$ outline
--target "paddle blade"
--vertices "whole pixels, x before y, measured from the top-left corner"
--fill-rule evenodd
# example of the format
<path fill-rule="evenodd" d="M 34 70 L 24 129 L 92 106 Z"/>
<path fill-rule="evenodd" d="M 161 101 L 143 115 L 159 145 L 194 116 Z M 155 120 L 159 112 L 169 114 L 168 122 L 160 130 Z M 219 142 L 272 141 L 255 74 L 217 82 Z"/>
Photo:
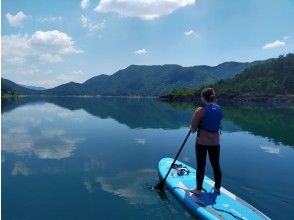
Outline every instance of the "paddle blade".
<path fill-rule="evenodd" d="M 152 188 L 155 189 L 157 191 L 162 191 L 164 189 L 165 183 L 165 179 L 162 180 L 155 186 Z"/>

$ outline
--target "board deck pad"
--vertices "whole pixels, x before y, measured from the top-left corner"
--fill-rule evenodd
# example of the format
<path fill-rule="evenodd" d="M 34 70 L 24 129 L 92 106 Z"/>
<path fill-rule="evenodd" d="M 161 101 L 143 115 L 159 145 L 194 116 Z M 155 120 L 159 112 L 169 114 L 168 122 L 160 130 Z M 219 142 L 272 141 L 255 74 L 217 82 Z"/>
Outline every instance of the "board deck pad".
<path fill-rule="evenodd" d="M 196 170 L 193 168 L 179 161 L 176 161 L 176 164 L 181 164 L 185 167 L 190 171 L 189 173 L 181 176 L 177 175 L 177 171 L 174 169 L 172 169 L 166 181 L 166 186 L 191 213 L 195 216 L 197 216 L 203 219 L 241 219 L 245 220 L 256 219 L 264 219 L 268 220 L 270 218 L 246 202 L 224 188 L 222 186 L 219 194 L 213 189 L 214 183 L 211 179 L 206 176 L 204 177 L 203 186 L 203 191 L 201 195 L 196 195 L 190 192 L 189 190 L 196 188 Z M 159 175 L 162 180 L 168 171 L 174 159 L 172 158 L 164 158 L 160 160 L 158 167 L 159 169 Z"/>

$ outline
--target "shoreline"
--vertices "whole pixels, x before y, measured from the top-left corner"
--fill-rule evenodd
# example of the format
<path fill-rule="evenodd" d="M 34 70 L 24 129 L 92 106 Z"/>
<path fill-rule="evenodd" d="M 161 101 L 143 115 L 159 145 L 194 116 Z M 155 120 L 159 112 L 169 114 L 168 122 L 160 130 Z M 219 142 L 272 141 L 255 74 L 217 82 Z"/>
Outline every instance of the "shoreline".
<path fill-rule="evenodd" d="M 155 99 L 163 102 L 174 103 L 200 103 L 200 95 L 193 95 L 181 96 L 175 95 L 153 96 L 138 96 L 134 95 L 132 96 L 113 96 L 91 95 L 72 95 L 68 96 L 64 95 L 63 96 L 55 95 L 9 95 L 3 94 L 5 95 L 1 95 L 1 100 L 9 99 L 28 98 L 111 98 L 134 99 Z M 251 96 L 247 95 L 237 96 L 219 95 L 221 96 L 217 96 L 217 101 L 224 102 L 248 103 L 266 103 L 271 104 L 269 103 L 280 104 L 278 103 L 285 104 L 294 104 L 294 95 L 283 95 L 269 96 L 271 95 L 265 96 Z"/>
<path fill-rule="evenodd" d="M 249 102 L 256 103 L 274 103 L 278 104 L 281 103 L 285 104 L 289 103 L 290 104 L 294 104 L 294 95 L 282 95 L 270 96 L 272 95 L 264 96 L 250 96 L 248 95 L 236 96 L 220 95 L 222 96 L 217 96 L 217 100 L 221 102 L 228 102 L 247 103 L 251 103 Z M 164 96 L 160 96 L 159 99 L 160 101 L 174 103 L 172 102 L 177 102 L 182 103 L 180 102 L 191 103 L 198 103 L 200 100 L 200 95 L 177 96 L 175 95 L 166 95 Z"/>
<path fill-rule="evenodd" d="M 119 98 L 136 99 L 158 99 L 159 96 L 138 96 L 134 95 L 126 96 L 112 96 L 94 95 L 11 95 L 3 94 L 5 95 L 1 95 L 1 100 L 3 99 L 22 98 L 28 98 L 26 97 L 35 98 Z"/>

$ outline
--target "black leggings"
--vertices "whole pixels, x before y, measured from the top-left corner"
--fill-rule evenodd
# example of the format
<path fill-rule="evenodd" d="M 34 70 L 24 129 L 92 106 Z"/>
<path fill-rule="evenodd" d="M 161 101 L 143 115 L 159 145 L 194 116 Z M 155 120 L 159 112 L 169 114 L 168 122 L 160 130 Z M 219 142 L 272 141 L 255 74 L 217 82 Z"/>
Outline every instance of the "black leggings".
<path fill-rule="evenodd" d="M 196 149 L 197 169 L 197 178 L 196 176 L 197 182 L 197 189 L 200 190 L 202 189 L 202 185 L 203 183 L 205 170 L 206 160 L 207 150 L 208 152 L 210 161 L 213 169 L 214 175 L 215 184 L 214 187 L 218 189 L 221 187 L 221 183 L 222 175 L 219 162 L 220 152 L 220 145 L 212 146 L 208 146 L 196 144 Z"/>

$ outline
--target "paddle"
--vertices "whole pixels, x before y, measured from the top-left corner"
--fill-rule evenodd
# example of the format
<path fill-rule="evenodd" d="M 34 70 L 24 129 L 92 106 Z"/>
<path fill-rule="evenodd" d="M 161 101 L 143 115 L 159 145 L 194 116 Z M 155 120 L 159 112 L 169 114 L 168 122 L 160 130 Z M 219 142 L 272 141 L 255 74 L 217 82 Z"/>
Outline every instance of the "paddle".
<path fill-rule="evenodd" d="M 166 182 L 166 180 L 171 170 L 173 165 L 177 159 L 185 144 L 188 138 L 191 133 L 191 129 L 190 129 L 186 137 L 179 150 L 175 158 L 174 159 L 174 160 L 170 166 L 170 167 L 164 179 L 163 179 L 154 187 L 153 188 L 158 191 L 162 191 L 164 188 L 164 186 Z"/>

